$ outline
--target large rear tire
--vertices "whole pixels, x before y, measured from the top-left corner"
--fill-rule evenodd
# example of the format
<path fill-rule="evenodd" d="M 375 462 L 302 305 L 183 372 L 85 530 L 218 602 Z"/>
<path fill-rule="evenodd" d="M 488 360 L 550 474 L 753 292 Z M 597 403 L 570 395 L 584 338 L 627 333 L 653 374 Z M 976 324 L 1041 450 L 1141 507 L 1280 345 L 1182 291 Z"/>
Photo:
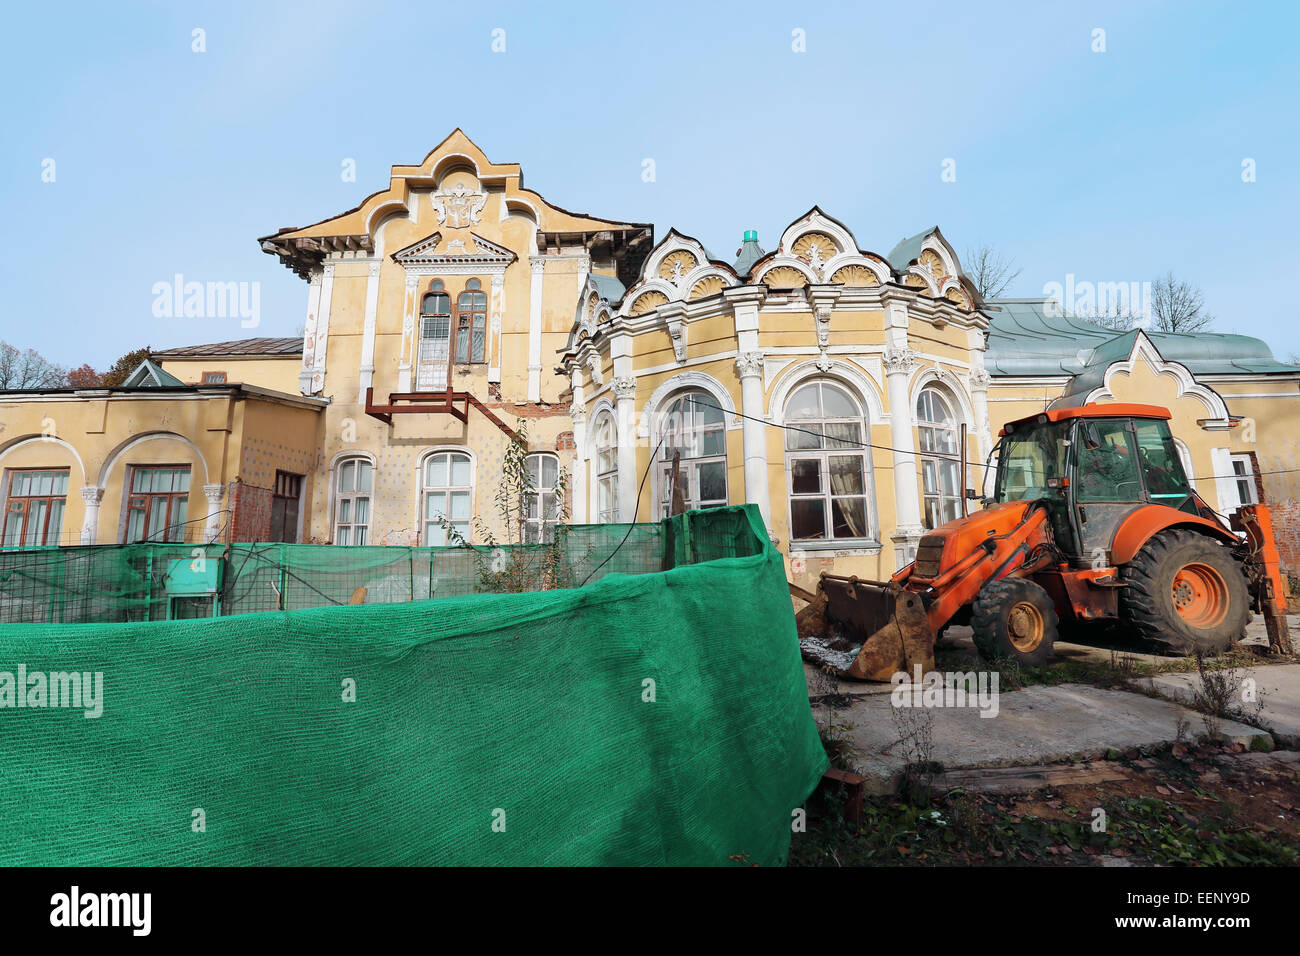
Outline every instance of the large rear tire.
<path fill-rule="evenodd" d="M 1040 585 L 1028 579 L 1011 578 L 985 584 L 974 602 L 971 623 L 974 643 L 984 661 L 1011 660 L 1028 667 L 1045 666 L 1051 653 L 1058 629 L 1058 618 L 1052 599 Z"/>
<path fill-rule="evenodd" d="M 1240 564 L 1223 545 L 1197 532 L 1174 529 L 1155 534 L 1121 572 L 1126 586 L 1120 591 L 1121 617 L 1138 635 L 1180 654 L 1217 654 L 1241 638 L 1251 615 L 1247 582 Z"/>

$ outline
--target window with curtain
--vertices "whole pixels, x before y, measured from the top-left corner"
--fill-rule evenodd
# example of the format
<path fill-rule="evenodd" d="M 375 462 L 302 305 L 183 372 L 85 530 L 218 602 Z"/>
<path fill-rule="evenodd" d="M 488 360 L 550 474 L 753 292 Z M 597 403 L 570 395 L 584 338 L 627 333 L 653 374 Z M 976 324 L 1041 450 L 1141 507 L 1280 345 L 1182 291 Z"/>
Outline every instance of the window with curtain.
<path fill-rule="evenodd" d="M 190 483 L 190 466 L 130 466 L 127 521 L 125 543 L 143 541 L 181 542 L 185 541 Z"/>
<path fill-rule="evenodd" d="M 560 503 L 556 488 L 559 467 L 558 456 L 548 453 L 536 453 L 526 456 L 526 467 L 531 491 L 525 503 L 524 543 L 532 544 L 553 542 L 555 529 L 558 524 Z"/>
<path fill-rule="evenodd" d="M 448 369 L 450 358 L 450 335 L 451 321 L 450 296 L 445 292 L 442 280 L 433 280 L 428 293 L 422 297 L 416 383 L 418 390 L 442 390 L 448 386 Z"/>
<path fill-rule="evenodd" d="M 426 457 L 422 471 L 422 515 L 425 545 L 438 546 L 454 543 L 454 536 L 449 536 L 447 524 L 465 541 L 470 541 L 471 499 L 472 492 L 471 479 L 472 469 L 470 456 L 459 452 L 436 452 Z"/>
<path fill-rule="evenodd" d="M 867 540 L 872 538 L 868 492 L 870 485 L 870 462 L 865 444 L 867 434 L 865 417 L 857 401 L 838 385 L 827 381 L 812 381 L 797 388 L 788 400 L 784 409 L 791 538 L 797 541 L 853 539 Z"/>
<path fill-rule="evenodd" d="M 727 505 L 727 473 L 725 420 L 716 398 L 705 390 L 695 390 L 681 394 L 672 400 L 659 423 L 664 436 L 660 452 L 660 463 L 658 467 L 660 514 L 665 517 L 670 513 L 672 490 L 672 461 L 674 450 L 680 453 L 679 486 L 683 494 L 687 510 Z"/>
<path fill-rule="evenodd" d="M 338 545 L 366 545 L 368 541 L 368 532 L 374 476 L 372 463 L 366 458 L 349 458 L 339 462 L 336 473 L 334 543 Z"/>
<path fill-rule="evenodd" d="M 618 519 L 617 427 L 612 413 L 605 411 L 597 417 L 593 434 L 596 494 L 596 515 L 598 523 L 616 523 Z"/>
<path fill-rule="evenodd" d="M 917 398 L 916 419 L 920 442 L 920 458 L 922 474 L 923 508 L 923 521 L 925 529 L 933 529 L 960 516 L 962 488 L 962 479 L 960 472 L 958 419 L 954 414 L 948 399 L 935 389 L 925 387 Z"/>
<path fill-rule="evenodd" d="M 69 469 L 48 469 L 44 470 L 17 470 L 10 472 L 8 493 L 2 539 L 0 545 L 6 548 L 52 545 L 58 545 L 67 492 Z"/>
<path fill-rule="evenodd" d="M 457 322 L 456 363 L 481 363 L 485 361 L 486 323 L 486 295 L 481 289 L 481 282 L 477 279 L 470 279 L 466 284 L 465 291 L 459 295 L 457 305 Z"/>

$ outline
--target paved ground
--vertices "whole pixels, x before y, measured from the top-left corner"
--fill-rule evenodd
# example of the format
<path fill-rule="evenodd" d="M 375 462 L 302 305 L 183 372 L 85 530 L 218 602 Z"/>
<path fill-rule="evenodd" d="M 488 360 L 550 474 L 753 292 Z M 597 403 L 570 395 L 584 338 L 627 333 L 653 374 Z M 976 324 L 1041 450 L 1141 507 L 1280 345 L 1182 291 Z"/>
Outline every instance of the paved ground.
<path fill-rule="evenodd" d="M 1244 669 L 1234 674 L 1233 702 L 1269 730 L 1277 742 L 1283 746 L 1300 747 L 1300 664 L 1266 666 Z M 1133 681 L 1140 688 L 1174 700 L 1191 704 L 1200 685 L 1199 676 L 1194 674 L 1165 674 Z M 1247 679 L 1255 683 L 1249 695 L 1242 692 Z M 1258 704 L 1253 703 L 1246 697 L 1252 697 Z"/>
<path fill-rule="evenodd" d="M 848 706 L 834 710 L 834 721 L 848 746 L 847 760 L 852 769 L 868 777 L 873 792 L 889 792 L 896 787 L 899 773 L 910 758 L 905 736 L 929 733 L 933 741 L 928 758 L 948 769 L 1033 765 L 1143 747 L 1201 740 L 1209 736 L 1200 715 L 1178 704 L 1138 694 L 1074 684 L 1052 686 L 1034 686 L 998 695 L 997 716 L 981 718 L 979 709 L 971 707 L 894 708 L 889 694 L 873 693 L 854 698 Z M 1240 723 L 1220 721 L 1219 732 L 1231 742 L 1271 747 L 1271 739 L 1262 731 Z M 813 710 L 823 728 L 832 714 L 824 705 Z"/>
<path fill-rule="evenodd" d="M 823 704 L 813 710 L 821 727 L 834 723 L 830 736 L 844 739 L 851 768 L 866 776 L 874 793 L 894 790 L 903 766 L 919 752 L 905 740 L 930 736 L 929 758 L 948 770 L 1045 764 L 1112 751 L 1204 740 L 1215 730 L 1222 738 L 1253 748 L 1272 748 L 1274 739 L 1269 733 L 1240 722 L 1224 720 L 1208 724 L 1199 712 L 1187 707 L 1200 680 L 1196 674 L 1171 674 L 1143 680 L 1133 693 L 1078 684 L 1030 687 L 998 694 L 996 717 L 981 717 L 978 706 L 895 708 L 891 701 L 892 685 L 847 681 L 833 682 L 806 664 L 811 696 L 833 693 L 848 695 L 833 711 Z M 1300 746 L 1300 664 L 1256 667 L 1242 674 L 1254 678 L 1264 704 L 1256 716 L 1282 746 Z M 1061 643 L 1056 646 L 1056 659 L 1108 662 L 1117 654 L 1156 664 L 1164 658 L 1137 650 Z M 953 628 L 946 635 L 945 644 L 959 650 L 970 644 L 970 628 Z M 1247 641 L 1267 643 L 1258 620 L 1248 633 Z M 1300 617 L 1289 618 L 1294 632 L 1300 624 Z"/>

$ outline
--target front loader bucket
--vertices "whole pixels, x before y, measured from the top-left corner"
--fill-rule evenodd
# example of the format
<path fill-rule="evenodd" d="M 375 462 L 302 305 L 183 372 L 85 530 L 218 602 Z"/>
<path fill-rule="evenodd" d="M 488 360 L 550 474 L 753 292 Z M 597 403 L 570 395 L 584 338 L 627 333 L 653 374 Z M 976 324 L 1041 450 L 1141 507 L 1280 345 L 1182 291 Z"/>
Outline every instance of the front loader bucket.
<path fill-rule="evenodd" d="M 934 637 L 920 597 L 894 583 L 884 584 L 825 574 L 819 583 L 820 599 L 798 615 L 802 651 L 805 658 L 821 666 L 831 668 L 840 676 L 887 683 L 899 670 L 911 674 L 918 665 L 923 673 L 934 670 Z M 819 634 L 807 633 L 821 615 L 826 623 Z"/>

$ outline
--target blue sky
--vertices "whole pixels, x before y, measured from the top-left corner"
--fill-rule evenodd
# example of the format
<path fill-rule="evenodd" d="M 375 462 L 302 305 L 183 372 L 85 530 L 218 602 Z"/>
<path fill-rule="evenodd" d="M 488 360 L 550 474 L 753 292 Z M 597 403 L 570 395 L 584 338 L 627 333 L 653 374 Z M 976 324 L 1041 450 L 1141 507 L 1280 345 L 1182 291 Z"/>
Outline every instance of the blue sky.
<path fill-rule="evenodd" d="M 898 239 L 937 223 L 959 252 L 989 243 L 1023 270 L 1011 292 L 1036 296 L 1049 281 L 1135 282 L 1170 271 L 1202 288 L 1218 329 L 1261 336 L 1280 358 L 1300 351 L 1296 301 L 1300 62 L 1293 50 L 1300 5 L 1224 3 L 656 4 L 230 4 L 21 5 L 8 9 L 0 50 L 5 129 L 0 159 L 0 203 L 9 245 L 0 262 L 0 337 L 65 365 L 105 366 L 130 349 L 299 332 L 307 286 L 258 248 L 255 237 L 339 213 L 387 184 L 390 165 L 415 162 L 460 125 L 496 161 L 522 163 L 526 184 L 562 207 L 612 218 L 654 222 L 660 238 L 674 225 L 729 258 L 749 227 L 769 249 L 784 226 L 815 203 L 847 224 L 864 249 L 886 254 Z M 260 282 L 261 324 L 250 331 L 236 319 L 155 318 L 153 285 L 178 273 L 189 281 Z M 191 52 L 194 28 L 206 33 L 206 53 Z M 641 180 L 644 158 L 656 160 L 656 182 Z M 505 53 L 492 52 L 493 29 L 505 29 Z M 343 160 L 356 159 L 356 182 L 340 177 Z M 943 160 L 955 160 L 956 182 L 941 181 Z M 1256 182 L 1241 181 L 1246 158 L 1255 160 Z M 45 159 L 55 160 L 55 182 L 41 181 Z M 791 50 L 795 29 L 805 31 L 806 52 Z M 1105 53 L 1092 52 L 1097 28 L 1105 30 Z"/>

